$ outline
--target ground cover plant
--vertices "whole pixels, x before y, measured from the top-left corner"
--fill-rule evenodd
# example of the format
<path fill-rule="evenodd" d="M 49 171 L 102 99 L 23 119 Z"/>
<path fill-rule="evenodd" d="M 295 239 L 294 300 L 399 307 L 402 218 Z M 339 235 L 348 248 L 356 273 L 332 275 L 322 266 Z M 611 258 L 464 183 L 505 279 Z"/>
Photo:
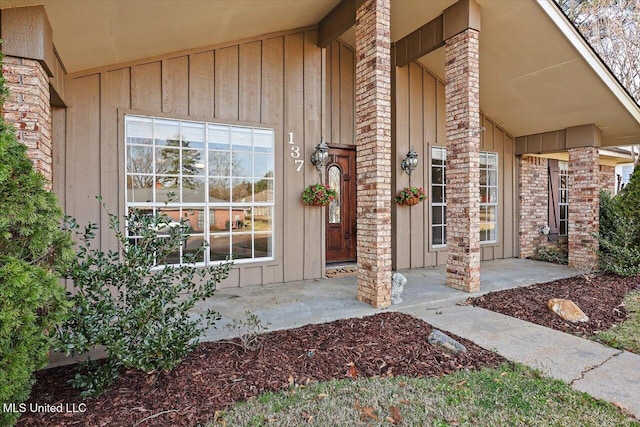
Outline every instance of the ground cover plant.
<path fill-rule="evenodd" d="M 67 307 L 63 287 L 59 285 L 60 272 L 73 255 L 69 235 L 61 231 L 59 227 L 63 215 L 53 194 L 46 189 L 44 177 L 34 169 L 26 153 L 26 146 L 18 141 L 12 127 L 0 116 L 0 376 L 0 408 L 4 408 L 4 404 L 19 404 L 28 398 L 33 382 L 34 371 L 46 365 L 51 344 L 50 338 L 56 327 L 65 317 Z M 16 412 L 1 410 L 0 415 L 0 425 L 11 425 L 20 414 Z M 4 78 L 0 75 L 0 106 L 7 95 Z"/>
<path fill-rule="evenodd" d="M 635 290 L 626 295 L 623 301 L 623 306 L 628 315 L 628 319 L 622 323 L 615 325 L 611 329 L 597 333 L 594 337 L 594 339 L 613 347 L 633 352 L 640 355 L 640 290 Z"/>
<path fill-rule="evenodd" d="M 506 363 L 496 368 L 486 368 L 480 371 L 461 371 L 438 378 L 366 378 L 355 381 L 339 380 L 312 384 L 305 387 L 292 387 L 279 393 L 266 393 L 234 407 L 230 410 L 219 414 L 209 427 L 228 426 L 353 426 L 357 425 L 378 426 L 400 425 L 407 426 L 454 426 L 461 425 L 506 426 L 520 425 L 533 426 L 627 426 L 639 424 L 621 413 L 611 404 L 596 400 L 586 394 L 574 391 L 567 383 L 542 377 L 538 372 L 516 365 Z"/>

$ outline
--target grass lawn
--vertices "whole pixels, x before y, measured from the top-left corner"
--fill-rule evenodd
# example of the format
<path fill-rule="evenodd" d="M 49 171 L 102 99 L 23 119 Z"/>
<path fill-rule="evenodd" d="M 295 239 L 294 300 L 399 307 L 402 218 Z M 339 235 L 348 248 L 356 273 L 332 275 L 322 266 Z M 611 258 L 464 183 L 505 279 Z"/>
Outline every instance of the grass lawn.
<path fill-rule="evenodd" d="M 461 425 L 506 426 L 520 425 L 533 426 L 640 426 L 638 422 L 629 419 L 611 404 L 595 400 L 587 394 L 575 391 L 565 383 L 547 378 L 537 372 L 516 364 L 506 363 L 500 367 L 473 372 L 462 371 L 439 378 L 366 378 L 315 383 L 277 393 L 266 393 L 235 406 L 227 412 L 216 414 L 216 419 L 208 426 L 260 426 L 264 425 L 293 426 L 307 425 L 324 426 L 387 425 L 422 426 L 454 426 Z"/>
<path fill-rule="evenodd" d="M 628 293 L 623 302 L 630 317 L 624 322 L 594 336 L 594 339 L 612 347 L 621 349 L 640 354 L 640 290 L 636 290 Z"/>

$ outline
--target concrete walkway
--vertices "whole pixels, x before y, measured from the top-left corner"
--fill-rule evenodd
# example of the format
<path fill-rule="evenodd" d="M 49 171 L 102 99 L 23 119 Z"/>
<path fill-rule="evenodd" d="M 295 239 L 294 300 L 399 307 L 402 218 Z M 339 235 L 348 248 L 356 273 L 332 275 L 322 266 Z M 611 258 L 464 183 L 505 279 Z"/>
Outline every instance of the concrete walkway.
<path fill-rule="evenodd" d="M 399 311 L 421 318 L 435 327 L 468 339 L 487 349 L 495 351 L 509 360 L 529 366 L 570 384 L 577 390 L 584 391 L 597 398 L 619 404 L 640 420 L 640 356 L 606 347 L 591 341 L 472 306 L 456 306 L 457 302 L 489 292 L 574 276 L 577 272 L 562 266 L 528 260 L 509 259 L 483 262 L 481 266 L 481 292 L 470 294 L 445 287 L 445 267 L 407 270 L 401 271 L 408 279 L 402 302 L 387 309 Z M 209 303 L 224 317 L 207 334 L 205 340 L 229 339 L 228 331 L 222 327 L 232 319 L 244 319 L 246 309 L 257 315 L 271 330 L 292 328 L 312 323 L 321 323 L 344 318 L 372 315 L 381 311 L 356 300 L 356 277 L 345 277 L 265 286 L 219 290 Z"/>

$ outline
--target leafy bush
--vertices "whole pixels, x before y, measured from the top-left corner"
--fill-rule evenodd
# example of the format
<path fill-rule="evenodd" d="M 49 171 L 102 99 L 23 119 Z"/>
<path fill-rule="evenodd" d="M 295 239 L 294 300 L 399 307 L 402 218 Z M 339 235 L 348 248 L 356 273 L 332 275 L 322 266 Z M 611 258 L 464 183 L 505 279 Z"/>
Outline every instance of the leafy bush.
<path fill-rule="evenodd" d="M 0 379 L 0 405 L 7 403 L 20 403 L 28 399 L 34 379 L 34 372 L 46 365 L 51 344 L 49 337 L 55 330 L 56 324 L 64 319 L 67 305 L 57 271 L 73 256 L 70 237 L 59 228 L 62 215 L 55 196 L 45 189 L 45 178 L 35 170 L 26 154 L 26 147 L 17 140 L 13 128 L 0 118 Z M 12 425 L 20 414 L 1 411 L 0 416 L 0 425 Z M 6 91 L 3 79 L 0 83 L 0 105 L 3 101 Z"/>
<path fill-rule="evenodd" d="M 640 224 L 633 214 L 623 208 L 621 203 L 623 199 L 619 196 L 614 197 L 603 190 L 600 194 L 600 229 L 598 237 L 599 245 L 600 269 L 620 275 L 629 276 L 640 274 Z M 640 210 L 640 203 L 636 208 Z"/>
<path fill-rule="evenodd" d="M 568 264 L 568 257 L 566 249 L 558 245 L 548 245 L 544 246 L 541 246 L 537 248 L 535 257 L 537 260 L 559 264 L 563 264 L 564 265 Z"/>
<path fill-rule="evenodd" d="M 188 226 L 187 219 L 182 219 L 179 225 L 166 215 L 149 215 L 133 209 L 125 218 L 129 234 L 124 233 L 118 217 L 109 213 L 110 227 L 119 242 L 119 250 L 106 252 L 90 247 L 98 226 L 90 224 L 82 230 L 74 220 L 68 220 L 68 227 L 74 231 L 80 242 L 76 259 L 67 275 L 73 281 L 76 292 L 72 299 L 74 306 L 70 318 L 58 333 L 58 349 L 70 355 L 80 355 L 103 346 L 107 352 L 107 359 L 99 363 L 92 360 L 82 363 L 71 381 L 73 386 L 81 389 L 83 397 L 100 394 L 118 375 L 120 368 L 138 369 L 148 373 L 171 370 L 195 347 L 202 332 L 220 317 L 210 309 L 199 315 L 190 312 L 197 301 L 212 297 L 218 282 L 228 276 L 230 262 L 204 268 L 195 266 L 196 257 L 202 257 L 205 244 L 192 253 L 185 253 L 183 265 L 169 265 L 167 259 L 186 243 Z"/>

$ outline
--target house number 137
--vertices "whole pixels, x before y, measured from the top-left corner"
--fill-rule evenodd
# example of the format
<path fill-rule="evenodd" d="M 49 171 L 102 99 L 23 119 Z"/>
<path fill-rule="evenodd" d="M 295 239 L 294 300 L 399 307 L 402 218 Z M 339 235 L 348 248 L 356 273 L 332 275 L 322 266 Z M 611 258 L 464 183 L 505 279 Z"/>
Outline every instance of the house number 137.
<path fill-rule="evenodd" d="M 296 167 L 296 172 L 300 172 L 304 164 L 304 160 L 299 158 L 301 157 L 300 147 L 296 145 L 293 140 L 293 132 L 288 132 L 289 138 L 288 144 L 290 145 L 290 155 L 294 160 Z"/>

